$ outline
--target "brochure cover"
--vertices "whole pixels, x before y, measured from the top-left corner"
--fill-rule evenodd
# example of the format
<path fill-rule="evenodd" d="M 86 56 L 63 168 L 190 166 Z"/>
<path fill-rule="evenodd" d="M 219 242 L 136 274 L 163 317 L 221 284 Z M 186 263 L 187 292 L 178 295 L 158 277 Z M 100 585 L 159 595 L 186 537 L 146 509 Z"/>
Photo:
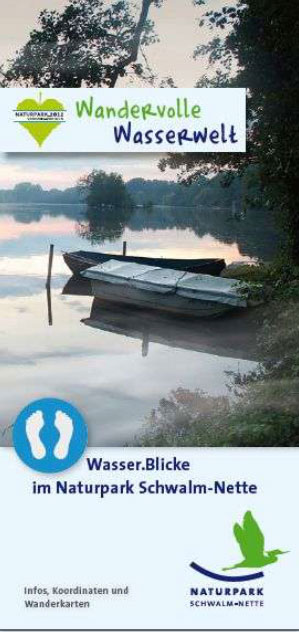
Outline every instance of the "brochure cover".
<path fill-rule="evenodd" d="M 299 125 L 299 6 L 295 0 L 15 0 L 2 4 L 0 30 L 0 497 L 1 509 L 0 630 L 298 630 L 299 332 Z"/>

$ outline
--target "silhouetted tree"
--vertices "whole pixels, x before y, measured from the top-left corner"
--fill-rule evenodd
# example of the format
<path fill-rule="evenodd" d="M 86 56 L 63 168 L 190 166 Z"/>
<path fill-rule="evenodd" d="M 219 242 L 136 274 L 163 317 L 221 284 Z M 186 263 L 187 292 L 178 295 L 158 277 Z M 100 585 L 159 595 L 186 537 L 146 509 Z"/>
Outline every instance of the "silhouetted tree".
<path fill-rule="evenodd" d="M 119 207 L 123 208 L 132 206 L 132 202 L 121 175 L 114 173 L 107 174 L 101 170 L 94 170 L 89 174 L 82 177 L 78 182 L 78 187 L 83 200 L 87 202 L 88 206 L 93 207 L 109 206 L 114 207 Z"/>
<path fill-rule="evenodd" d="M 45 9 L 39 14 L 39 26 L 31 32 L 28 42 L 17 52 L 15 57 L 2 72 L 4 86 L 13 84 L 25 86 L 58 87 L 102 86 L 110 88 L 114 87 L 119 77 L 123 77 L 131 71 L 140 77 L 152 78 L 144 53 L 142 62 L 138 58 L 144 47 L 156 41 L 153 24 L 149 19 L 150 6 L 161 6 L 163 0 L 142 0 L 140 11 L 136 18 L 137 7 L 127 0 L 116 0 L 109 5 L 103 0 L 69 0 L 62 12 Z"/>
<path fill-rule="evenodd" d="M 252 162 L 259 166 L 260 178 L 266 204 L 276 210 L 288 234 L 288 251 L 293 263 L 299 265 L 299 175 L 298 171 L 299 147 L 298 103 L 299 99 L 299 16 L 297 0 L 252 0 L 245 2 L 240 0 L 235 7 L 226 7 L 218 11 L 209 11 L 205 16 L 212 29 L 216 28 L 220 34 L 206 46 L 197 48 L 196 54 L 209 54 L 211 62 L 220 63 L 220 69 L 210 84 L 248 87 L 248 137 L 247 152 L 243 154 L 216 153 L 212 154 L 172 154 L 162 162 L 162 168 L 170 167 L 181 171 L 181 178 L 190 181 L 201 175 L 225 171 L 229 177 L 236 172 L 242 173 Z M 201 5 L 202 0 L 194 0 Z"/>

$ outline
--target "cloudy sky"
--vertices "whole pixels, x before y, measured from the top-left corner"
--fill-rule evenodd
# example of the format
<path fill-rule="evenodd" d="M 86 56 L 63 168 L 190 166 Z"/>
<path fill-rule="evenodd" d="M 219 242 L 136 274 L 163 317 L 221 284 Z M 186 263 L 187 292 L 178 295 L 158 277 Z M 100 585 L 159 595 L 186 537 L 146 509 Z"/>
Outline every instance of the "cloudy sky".
<path fill-rule="evenodd" d="M 40 184 L 46 189 L 53 188 L 63 188 L 76 185 L 77 179 L 85 173 L 89 173 L 93 169 L 102 169 L 108 172 L 115 171 L 123 176 L 126 181 L 134 177 L 142 177 L 152 179 L 174 179 L 174 174 L 162 174 L 158 167 L 158 162 L 161 155 L 152 154 L 148 155 L 142 154 L 47 154 L 40 155 L 32 154 L 14 155 L 10 154 L 0 154 L 0 188 L 10 188 L 20 182 L 29 181 L 36 184 Z"/>
<path fill-rule="evenodd" d="M 115 157 L 106 155 L 43 156 L 6 156 L 0 153 L 0 188 L 8 188 L 18 182 L 26 180 L 42 184 L 45 188 L 73 186 L 81 173 L 94 168 L 101 168 L 119 171 L 127 179 L 138 176 L 150 178 L 169 178 L 170 174 L 162 175 L 157 166 L 158 157 L 154 155 L 146 156 L 140 155 L 119 155 Z M 192 87 L 200 76 L 205 72 L 206 66 L 204 62 L 194 61 L 192 55 L 195 46 L 208 40 L 211 34 L 205 29 L 199 28 L 198 21 L 205 9 L 194 7 L 192 0 L 165 0 L 163 9 L 152 9 L 151 18 L 155 20 L 156 28 L 161 42 L 149 48 L 147 54 L 151 65 L 161 79 L 170 75 L 179 87 Z M 63 9 L 67 0 L 11 0 L 2 7 L 0 29 L 0 59 L 3 63 L 25 42 L 31 30 L 37 23 L 37 16 L 43 8 Z M 222 0 L 208 0 L 208 9 L 214 9 L 226 3 Z"/>

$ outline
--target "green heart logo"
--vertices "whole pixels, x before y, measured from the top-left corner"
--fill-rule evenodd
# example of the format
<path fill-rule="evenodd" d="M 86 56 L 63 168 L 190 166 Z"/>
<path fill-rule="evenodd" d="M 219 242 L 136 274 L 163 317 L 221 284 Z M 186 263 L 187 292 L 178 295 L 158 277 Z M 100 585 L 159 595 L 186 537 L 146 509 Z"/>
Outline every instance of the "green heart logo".
<path fill-rule="evenodd" d="M 18 121 L 22 127 L 24 127 L 41 147 L 50 134 L 58 127 L 61 125 L 63 118 L 57 116 L 54 112 L 63 112 L 65 109 L 62 103 L 61 103 L 55 99 L 48 99 L 43 102 L 38 102 L 34 99 L 30 99 L 28 98 L 19 103 L 17 107 L 17 112 L 29 112 L 26 122 Z"/>

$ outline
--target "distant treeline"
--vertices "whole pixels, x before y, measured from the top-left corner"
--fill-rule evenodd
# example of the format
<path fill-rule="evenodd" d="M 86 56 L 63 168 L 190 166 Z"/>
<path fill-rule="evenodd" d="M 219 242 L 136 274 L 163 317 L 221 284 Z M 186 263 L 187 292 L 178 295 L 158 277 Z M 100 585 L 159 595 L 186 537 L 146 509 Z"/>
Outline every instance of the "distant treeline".
<path fill-rule="evenodd" d="M 249 171 L 244 178 L 235 178 L 229 186 L 223 186 L 223 178 L 220 174 L 211 179 L 203 177 L 188 187 L 174 181 L 152 180 L 146 180 L 142 178 L 136 178 L 126 182 L 126 187 L 134 205 L 159 205 L 196 207 L 201 205 L 206 206 L 229 206 L 234 203 L 239 208 L 249 201 L 261 205 L 259 190 L 255 173 Z M 41 186 L 25 182 L 18 184 L 11 190 L 0 190 L 0 203 L 39 203 L 62 204 L 74 204 L 84 202 L 84 197 L 78 186 L 62 190 L 56 189 L 44 190 Z"/>
<path fill-rule="evenodd" d="M 240 179 L 235 179 L 229 187 L 225 187 L 221 185 L 221 177 L 217 176 L 212 179 L 201 177 L 196 183 L 186 186 L 176 182 L 171 182 L 155 180 L 145 180 L 141 178 L 136 178 L 127 182 L 127 188 L 135 204 L 140 205 L 147 205 L 151 204 L 155 205 L 178 206 L 196 207 L 201 205 L 206 206 L 225 206 L 230 205 L 235 201 L 239 206 L 242 198 L 242 189 Z"/>
<path fill-rule="evenodd" d="M 36 185 L 26 182 L 17 184 L 12 190 L 0 190 L 0 203 L 39 203 L 62 204 L 74 204 L 80 202 L 80 194 L 77 187 L 68 188 L 64 190 L 55 189 L 45 190 L 39 185 Z"/>

